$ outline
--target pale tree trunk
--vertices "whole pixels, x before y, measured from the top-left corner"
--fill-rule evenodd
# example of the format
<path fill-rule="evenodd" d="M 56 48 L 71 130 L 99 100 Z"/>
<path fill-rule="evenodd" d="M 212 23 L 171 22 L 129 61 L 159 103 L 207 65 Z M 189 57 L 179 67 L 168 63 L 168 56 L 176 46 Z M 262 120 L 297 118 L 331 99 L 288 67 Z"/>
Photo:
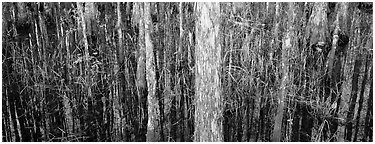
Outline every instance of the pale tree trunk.
<path fill-rule="evenodd" d="M 123 126 L 122 123 L 122 109 L 120 101 L 120 96 L 122 96 L 121 91 L 122 93 L 122 90 L 119 81 L 119 76 L 116 76 L 115 80 L 114 80 L 113 98 L 113 118 L 114 116 L 113 124 L 114 122 L 113 131 L 113 140 L 115 141 L 119 141 L 123 140 L 122 133 Z M 114 75 L 120 75 L 119 72 L 119 64 L 117 60 L 117 57 L 116 52 L 123 48 L 122 39 L 121 23 L 121 19 L 120 2 L 118 2 L 117 5 L 117 26 L 118 42 L 118 46 L 117 51 L 115 51 L 113 56 L 115 60 L 114 61 Z"/>
<path fill-rule="evenodd" d="M 276 2 L 275 7 L 274 28 L 272 30 L 274 39 L 271 40 L 271 44 L 269 56 L 270 62 L 269 60 L 271 66 L 275 65 L 273 63 L 276 56 L 274 56 L 275 48 L 276 50 L 279 46 L 279 42 L 280 43 L 278 39 L 280 28 L 279 29 L 280 25 L 280 20 L 281 22 L 280 14 L 280 10 L 279 3 L 277 3 Z"/>
<path fill-rule="evenodd" d="M 288 18 L 287 31 L 285 36 L 283 39 L 283 43 L 281 53 L 281 73 L 282 75 L 280 89 L 280 94 L 278 97 L 278 105 L 273 132 L 273 136 L 272 141 L 275 142 L 280 142 L 282 139 L 282 127 L 284 111 L 284 103 L 285 97 L 288 93 L 287 87 L 289 83 L 290 79 L 289 74 L 289 65 L 290 53 L 293 47 L 294 33 L 293 23 L 294 17 L 294 3 L 289 3 Z M 280 6 L 279 5 L 278 3 L 276 7 Z"/>
<path fill-rule="evenodd" d="M 280 88 L 281 92 L 278 98 L 278 107 L 275 119 L 275 121 L 273 133 L 273 137 L 272 141 L 275 142 L 280 142 L 281 138 L 281 129 L 283 113 L 280 113 L 280 111 L 283 112 L 284 105 L 284 101 L 280 101 L 284 99 L 284 93 L 282 93 L 283 87 L 282 87 L 284 83 L 285 86 L 285 82 L 282 82 Z M 276 3 L 275 8 L 275 24 L 276 22 L 273 35 L 275 39 L 271 42 L 275 43 L 275 47 L 278 47 L 279 45 L 278 39 L 279 33 L 279 21 L 281 21 L 280 12 L 280 8 L 281 4 L 280 3 Z M 272 60 L 274 56 L 274 53 L 272 49 L 271 50 L 270 56 L 271 62 L 270 60 L 272 66 Z M 285 76 L 283 72 L 282 70 L 282 72 L 283 76 L 282 75 L 282 79 L 283 81 Z M 282 50 L 283 51 L 281 52 L 285 52 L 285 48 L 283 46 Z M 286 66 L 285 65 L 282 60 L 282 66 Z M 285 56 L 284 53 L 282 53 L 282 56 Z M 286 37 L 286 39 L 290 38 L 291 37 Z M 284 70 L 284 67 L 281 69 Z M 289 36 L 289 35 L 290 34 L 286 35 Z"/>
<path fill-rule="evenodd" d="M 163 90 L 164 98 L 164 112 L 165 116 L 169 115 L 171 112 L 171 102 L 172 104 L 171 95 L 171 74 L 170 69 L 171 65 L 169 59 L 170 61 L 171 50 L 168 45 L 169 45 L 168 41 L 169 33 L 167 29 L 166 31 L 166 37 L 164 41 L 164 42 L 166 45 L 166 50 L 164 50 L 164 66 L 162 67 L 166 68 L 164 70 L 164 92 Z M 167 137 L 168 135 L 167 141 L 170 141 L 171 133 L 171 119 L 167 119 L 168 118 L 166 116 L 167 121 L 166 123 L 167 131 Z M 166 27 L 165 24 L 164 27 Z"/>
<path fill-rule="evenodd" d="M 197 3 L 196 39 L 197 43 L 195 51 L 196 62 L 195 93 L 195 123 L 194 141 L 199 142 L 214 142 L 223 141 L 222 115 L 223 111 L 223 103 L 221 95 L 221 86 L 219 77 L 221 60 L 221 43 L 219 34 L 220 24 L 220 3 Z"/>
<path fill-rule="evenodd" d="M 146 58 L 145 45 L 145 36 L 144 34 L 145 30 L 144 25 L 143 12 L 144 6 L 143 8 L 143 3 L 134 3 L 133 12 L 134 19 L 138 25 L 139 27 L 138 48 L 139 48 L 137 54 L 137 63 L 136 82 L 138 98 L 138 103 L 140 108 L 139 115 L 139 119 L 140 127 L 139 127 L 142 135 L 145 134 L 143 131 L 147 122 L 146 119 L 146 102 L 145 100 L 147 96 L 146 76 L 145 71 L 146 73 L 146 61 L 145 56 Z"/>
<path fill-rule="evenodd" d="M 172 113 L 172 104 L 174 96 L 172 96 L 172 71 L 171 73 L 172 67 L 172 61 L 171 63 L 173 53 L 171 39 L 172 41 L 172 36 L 171 29 L 169 24 L 171 23 L 171 11 L 166 10 L 170 7 L 171 3 L 165 3 L 164 6 L 164 11 L 166 12 L 165 17 L 165 23 L 163 26 L 165 30 L 165 35 L 164 42 L 166 49 L 165 47 L 164 54 L 164 91 L 164 110 L 165 118 L 167 121 L 166 123 L 167 137 L 166 141 L 175 141 L 175 133 L 173 123 L 175 118 L 174 113 L 173 111 Z"/>
<path fill-rule="evenodd" d="M 185 78 L 186 74 L 184 71 L 184 67 L 183 64 L 184 60 L 183 39 L 184 29 L 183 26 L 183 19 L 184 13 L 182 9 L 183 9 L 183 2 L 180 2 L 178 8 L 179 6 L 179 36 L 178 49 L 176 59 L 176 66 L 175 75 L 176 79 L 175 84 L 176 91 L 178 95 L 176 98 L 178 101 L 178 111 L 177 109 L 178 114 L 177 119 L 178 117 L 179 125 L 179 129 L 180 141 L 184 143 L 186 135 L 185 131 L 186 129 L 185 110 L 185 94 L 186 90 L 184 82 L 183 82 Z"/>
<path fill-rule="evenodd" d="M 150 8 L 151 4 L 149 3 L 144 3 L 144 10 L 143 14 L 145 29 L 145 39 L 146 61 L 146 70 L 147 68 L 146 76 L 148 92 L 147 100 L 148 104 L 148 117 L 147 130 L 146 141 L 159 141 L 160 137 L 160 133 L 159 118 L 160 117 L 159 110 L 158 100 L 156 97 L 156 75 L 155 70 L 154 51 L 153 53 L 154 48 L 152 43 L 151 34 L 153 25 L 152 25 Z"/>

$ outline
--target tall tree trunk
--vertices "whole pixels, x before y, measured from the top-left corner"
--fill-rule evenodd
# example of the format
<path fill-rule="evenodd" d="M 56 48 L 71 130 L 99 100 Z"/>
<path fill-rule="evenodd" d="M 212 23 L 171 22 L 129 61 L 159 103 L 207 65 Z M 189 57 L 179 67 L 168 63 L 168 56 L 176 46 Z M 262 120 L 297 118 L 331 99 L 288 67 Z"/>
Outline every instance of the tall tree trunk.
<path fill-rule="evenodd" d="M 143 14 L 145 29 L 145 39 L 146 61 L 146 67 L 147 71 L 146 74 L 148 93 L 147 99 L 148 109 L 147 137 L 146 135 L 146 137 L 148 142 L 155 141 L 159 141 L 160 137 L 160 129 L 159 120 L 160 116 L 159 109 L 158 100 L 156 96 L 156 82 L 155 67 L 154 48 L 151 37 L 152 29 L 153 27 L 151 19 L 151 13 L 150 9 L 151 5 L 150 3 L 144 3 L 144 10 Z"/>
<path fill-rule="evenodd" d="M 280 90 L 280 94 L 278 97 L 278 104 L 277 113 L 275 118 L 275 122 L 273 132 L 273 136 L 272 141 L 275 142 L 280 142 L 282 139 L 282 125 L 284 113 L 284 104 L 285 96 L 286 96 L 288 92 L 286 87 L 289 83 L 289 76 L 288 78 L 289 72 L 289 61 L 288 63 L 289 58 L 289 54 L 292 48 L 292 44 L 294 35 L 293 31 L 294 9 L 294 3 L 289 3 L 288 20 L 288 31 L 286 32 L 286 36 L 284 37 L 283 42 L 281 53 L 281 74 L 282 74 Z M 276 7 L 280 6 L 278 5 L 278 3 Z"/>
<path fill-rule="evenodd" d="M 364 76 L 363 76 L 361 88 L 359 102 L 358 101 L 359 106 L 357 112 L 357 116 L 355 120 L 356 121 L 356 125 L 355 129 L 354 140 L 352 141 L 356 142 L 357 140 L 357 136 L 359 131 L 360 123 L 360 118 L 363 105 L 364 98 L 365 88 L 367 84 L 369 70 L 369 66 L 371 66 L 372 65 L 368 62 L 371 62 L 371 55 L 369 54 L 364 50 L 360 51 L 363 53 L 365 53 L 366 56 L 364 57 L 365 63 L 364 68 L 365 66 Z M 372 48 L 373 44 L 373 38 L 371 37 L 367 39 L 367 42 L 365 48 Z M 366 128 L 367 126 L 365 124 L 365 136 L 363 137 L 366 137 Z M 364 118 L 366 124 L 367 118 Z M 372 28 L 371 31 L 369 34 L 372 34 Z"/>
<path fill-rule="evenodd" d="M 134 19 L 138 25 L 139 30 L 138 39 L 138 51 L 136 56 L 137 60 L 136 82 L 138 99 L 139 111 L 139 124 L 138 133 L 141 137 L 145 137 L 147 132 L 146 133 L 147 123 L 147 111 L 146 113 L 147 108 L 146 106 L 147 100 L 146 102 L 147 96 L 146 73 L 146 58 L 145 41 L 145 37 L 144 33 L 145 33 L 144 19 L 142 18 L 144 9 L 144 7 L 143 3 L 134 3 L 133 14 L 136 18 Z M 147 139 L 141 139 L 144 141 Z"/>
<path fill-rule="evenodd" d="M 183 36 L 184 32 L 183 27 L 183 10 L 182 12 L 183 3 L 179 1 L 178 9 L 179 7 L 179 32 L 178 47 L 176 59 L 176 72 L 175 70 L 176 76 L 175 74 L 176 80 L 176 86 L 178 97 L 178 116 L 179 126 L 180 130 L 179 131 L 180 141 L 183 142 L 185 141 L 185 121 L 184 110 L 185 98 L 184 94 L 186 87 L 185 89 L 183 81 L 184 77 L 184 73 L 183 68 L 184 70 L 183 63 Z"/>
<path fill-rule="evenodd" d="M 15 47 L 7 43 L 3 42 L 2 54 L 4 55 L 3 59 L 4 63 L 2 63 L 2 69 L 3 79 L 2 77 L 3 85 L 2 89 L 3 97 L 2 96 L 3 103 L 2 101 L 3 107 L 2 105 L 3 111 L 3 119 L 1 120 L 4 120 L 4 113 L 7 113 L 7 118 L 9 125 L 9 130 L 8 128 L 9 136 L 9 142 L 15 142 L 17 141 L 16 136 L 16 128 L 14 120 L 14 116 L 12 113 L 11 105 L 12 105 L 14 95 L 13 95 L 15 87 L 15 84 L 13 83 L 11 78 L 14 77 L 15 73 L 14 74 L 15 70 L 14 68 L 15 64 L 15 58 L 16 56 L 14 50 L 15 52 Z M 15 5 L 11 4 L 10 7 L 11 14 L 10 18 L 12 21 L 11 28 L 9 29 L 15 30 L 15 20 L 16 22 L 15 13 Z M 7 12 L 4 10 L 3 8 L 3 12 Z M 4 22 L 4 18 L 3 16 L 3 20 Z M 4 37 L 2 40 L 4 41 Z M 6 87 L 5 85 L 4 83 L 6 83 Z M 15 35 L 17 34 L 12 34 Z"/>
<path fill-rule="evenodd" d="M 122 113 L 123 111 L 121 103 L 120 103 L 122 95 L 122 83 L 120 83 L 121 75 L 120 71 L 121 59 L 123 59 L 123 57 L 117 55 L 117 53 L 121 53 L 123 48 L 122 27 L 121 11 L 120 10 L 121 5 L 119 1 L 117 4 L 116 10 L 117 16 L 117 23 L 116 28 L 117 26 L 118 42 L 118 46 L 114 53 L 113 52 L 114 56 L 113 56 L 115 60 L 113 69 L 114 71 L 115 79 L 113 85 L 114 88 L 112 93 L 113 97 L 112 101 L 113 105 L 113 134 L 112 132 L 113 141 L 122 141 L 124 137 L 123 136 L 122 130 L 124 127 L 122 119 Z"/>
<path fill-rule="evenodd" d="M 85 84 L 83 86 L 84 90 L 83 105 L 83 110 L 81 110 L 85 113 L 89 113 L 91 108 L 92 97 L 91 84 L 91 73 L 90 66 L 89 49 L 87 37 L 86 23 L 85 19 L 84 10 L 83 12 L 84 7 L 82 7 L 82 3 L 78 2 L 77 5 L 77 9 L 79 13 L 79 18 L 78 23 L 79 21 L 79 27 L 80 27 L 82 31 L 84 51 L 84 68 L 83 72 L 84 71 L 83 75 L 85 80 Z M 82 118 L 83 121 L 80 122 L 84 124 L 83 126 L 88 127 L 87 116 Z"/>
<path fill-rule="evenodd" d="M 92 97 L 91 86 L 91 80 L 90 75 L 91 71 L 90 68 L 89 47 L 87 37 L 86 23 L 84 14 L 83 10 L 82 3 L 77 3 L 77 8 L 80 14 L 79 17 L 81 21 L 80 22 L 82 29 L 83 40 L 84 48 L 85 73 L 84 76 L 85 74 L 86 85 L 85 85 L 87 92 L 87 97 L 90 101 Z"/>
<path fill-rule="evenodd" d="M 373 64 L 370 63 L 369 65 L 371 68 L 369 72 L 368 70 L 369 76 L 370 85 L 367 103 L 367 110 L 365 120 L 364 137 L 363 135 L 362 141 L 366 141 L 371 142 L 373 141 Z M 367 48 L 372 48 L 373 46 L 373 39 L 371 36 L 367 43 Z M 369 55 L 367 61 L 373 62 L 372 61 L 372 56 L 371 54 L 367 54 Z M 370 35 L 374 34 L 373 33 L 373 30 L 371 26 L 370 31 Z M 365 77 L 363 81 L 365 81 L 366 78 Z M 364 87 L 365 87 L 363 83 L 362 87 Z M 364 72 L 367 73 L 367 71 Z M 363 91 L 364 88 L 362 88 Z"/>
<path fill-rule="evenodd" d="M 368 96 L 367 109 L 365 121 L 364 137 L 363 137 L 362 141 L 366 141 L 371 142 L 373 141 L 373 79 L 373 66 L 372 64 L 371 69 L 369 72 L 372 79 L 370 79 L 370 90 Z"/>
<path fill-rule="evenodd" d="M 326 67 L 328 67 L 328 77 L 330 82 L 330 87 L 334 89 L 336 91 L 330 91 L 329 93 L 331 96 L 331 104 L 336 106 L 332 113 L 333 117 L 338 117 L 340 106 L 342 92 L 341 88 L 344 75 L 342 74 L 343 69 L 342 66 L 344 62 L 344 57 L 346 54 L 347 45 L 339 45 L 339 42 L 343 43 L 343 39 L 339 37 L 342 34 L 346 34 L 347 32 L 347 27 L 345 24 L 347 15 L 348 3 L 338 3 L 340 4 L 336 4 L 336 10 L 335 8 L 336 14 L 336 19 L 333 21 L 336 23 L 335 28 L 333 33 L 332 48 L 328 56 L 328 61 L 327 59 Z M 339 119 L 331 119 L 330 121 L 332 125 L 330 126 L 329 127 L 331 135 L 332 136 L 328 136 L 332 138 L 330 141 L 337 141 L 337 136 L 333 137 L 337 130 L 339 125 L 338 120 Z M 344 23 L 344 25 L 340 25 L 340 23 Z"/>
<path fill-rule="evenodd" d="M 173 7 L 173 3 L 166 3 L 164 6 L 166 13 L 165 18 L 167 23 L 163 26 L 166 30 L 165 36 L 166 35 L 165 41 L 166 45 L 166 49 L 164 55 L 165 65 L 166 69 L 165 76 L 165 89 L 164 93 L 166 94 L 166 98 L 164 100 L 165 106 L 164 110 L 166 115 L 169 115 L 167 127 L 168 127 L 168 134 L 169 136 L 168 141 L 176 141 L 177 139 L 177 125 L 176 104 L 176 96 L 173 91 L 175 86 L 174 83 L 175 80 L 174 75 L 175 75 L 174 70 L 174 62 L 173 64 L 174 56 L 174 43 L 175 45 L 174 38 L 174 31 L 172 11 L 168 10 Z"/>
<path fill-rule="evenodd" d="M 221 43 L 219 34 L 220 24 L 220 3 L 197 3 L 197 9 L 196 38 L 197 43 L 195 52 L 196 56 L 196 75 L 195 82 L 196 86 L 195 88 L 196 92 L 195 99 L 195 128 L 194 137 L 195 141 L 207 142 L 223 141 L 222 120 L 223 106 L 221 94 L 221 86 L 219 77 L 221 61 Z"/>
<path fill-rule="evenodd" d="M 223 94 L 224 95 L 228 95 L 232 94 L 232 78 L 230 74 L 231 74 L 232 60 L 233 43 L 232 36 L 233 30 L 226 27 L 229 25 L 229 22 L 225 22 L 222 28 L 224 33 L 228 33 L 228 35 L 224 35 L 224 40 L 223 38 L 224 44 L 224 49 L 223 49 L 227 55 L 228 59 L 228 63 L 226 67 L 227 67 L 229 74 L 226 74 L 226 79 L 224 80 L 226 83 L 226 89 Z M 229 104 L 225 104 L 224 109 L 223 115 L 224 119 L 223 122 L 223 129 L 224 141 L 226 142 L 230 141 L 230 127 L 232 117 L 231 116 L 231 112 Z M 232 12 L 232 7 L 231 3 L 225 3 L 223 9 L 224 13 L 228 13 L 228 15 L 232 15 L 231 10 Z M 229 96 L 226 96 L 222 98 L 226 101 L 230 98 Z M 230 19 L 230 16 L 226 17 Z M 225 63 L 226 59 L 224 59 Z"/>
<path fill-rule="evenodd" d="M 354 137 L 353 141 L 356 142 L 357 140 L 358 133 L 360 125 L 359 126 L 360 121 L 361 113 L 363 105 L 364 94 L 365 88 L 367 82 L 367 78 L 369 61 L 370 61 L 369 59 L 370 55 L 368 55 L 365 57 L 365 61 L 366 61 L 364 66 L 365 68 L 364 75 L 362 81 L 361 90 L 359 96 L 359 100 L 358 104 L 359 106 L 357 111 L 357 115 L 355 119 L 356 124 L 354 125 L 356 126 L 354 131 L 355 133 L 354 132 Z M 373 41 L 369 42 L 372 43 L 372 42 Z"/>
<path fill-rule="evenodd" d="M 347 119 L 346 117 L 347 124 L 345 128 L 345 140 L 350 141 L 352 141 L 352 136 L 353 122 L 355 106 L 357 101 L 358 91 L 358 82 L 360 71 L 361 66 L 362 64 L 362 60 L 361 58 L 362 54 L 360 53 L 358 48 L 353 50 L 355 50 L 353 57 L 354 55 L 355 60 L 353 73 L 352 80 L 352 87 L 350 97 L 349 106 L 349 110 L 347 114 Z M 362 30 L 360 29 L 356 29 L 356 30 L 354 33 L 356 37 L 355 38 L 356 42 L 355 43 L 359 45 L 361 44 L 362 39 L 361 34 L 362 36 Z M 358 26 L 362 24 L 363 19 L 361 16 L 355 25 Z"/>
<path fill-rule="evenodd" d="M 194 81 L 194 68 L 193 70 L 194 64 L 194 54 L 195 38 L 193 38 L 194 26 L 194 24 L 190 24 L 192 25 L 187 25 L 188 29 L 188 38 L 187 51 L 185 57 L 187 62 L 187 66 L 186 68 L 188 72 L 188 77 L 187 81 L 188 85 L 187 90 L 188 88 L 188 94 L 186 106 L 187 116 L 188 120 L 187 121 L 187 132 L 186 136 L 188 136 L 187 141 L 191 142 L 195 139 L 193 139 L 194 131 L 194 108 L 193 101 L 195 92 L 194 89 L 195 86 Z M 186 13 L 187 21 L 186 23 L 192 22 L 190 23 L 195 22 L 193 18 L 194 18 L 193 13 L 188 13 L 187 15 Z M 191 10 L 194 6 L 194 3 L 188 3 L 188 7 L 184 10 L 188 11 L 191 7 Z"/>
<path fill-rule="evenodd" d="M 156 97 L 158 100 L 159 109 L 160 115 L 159 119 L 160 131 L 160 137 L 159 141 L 165 142 L 165 129 L 164 124 L 165 124 L 164 103 L 165 95 L 163 95 L 164 90 L 164 86 L 163 79 L 165 79 L 163 74 L 163 70 L 165 70 L 164 63 L 164 50 L 165 52 L 164 34 L 165 30 L 163 30 L 163 24 L 165 20 L 163 15 L 158 15 L 157 18 L 158 22 L 156 22 L 156 26 L 155 30 L 153 30 L 156 36 L 154 37 L 156 42 L 155 48 L 154 48 L 156 52 L 156 56 L 155 60 L 156 60 L 155 66 L 156 70 Z M 165 13 L 164 7 L 164 3 L 155 3 L 157 10 L 156 8 L 156 13 Z"/>
<path fill-rule="evenodd" d="M 171 65 L 170 60 L 172 53 L 171 43 L 169 42 L 171 39 L 171 33 L 168 24 L 170 24 L 170 13 L 167 9 L 169 5 L 169 3 L 164 3 L 163 8 L 166 14 L 165 15 L 165 23 L 162 27 L 166 30 L 165 31 L 163 42 L 165 45 L 165 49 L 163 54 L 164 56 L 163 60 L 164 62 L 164 90 L 163 92 L 164 96 L 164 108 L 165 120 L 167 120 L 166 125 L 167 133 L 167 137 L 166 141 L 170 141 L 174 138 L 172 133 L 176 133 L 172 130 L 172 122 L 175 117 L 171 116 L 173 115 L 171 108 L 172 108 L 172 98 L 171 93 L 172 95 L 171 89 L 172 91 L 171 84 Z M 169 117 L 166 116 L 170 115 L 169 116 Z"/>
<path fill-rule="evenodd" d="M 357 55 L 354 66 L 353 76 L 352 85 L 352 89 L 350 99 L 349 111 L 347 115 L 347 122 L 348 122 L 345 129 L 346 133 L 346 135 L 345 139 L 348 141 L 352 141 L 352 137 L 353 121 L 355 107 L 357 98 L 358 90 L 358 81 L 360 69 L 362 61 L 359 55 Z"/>

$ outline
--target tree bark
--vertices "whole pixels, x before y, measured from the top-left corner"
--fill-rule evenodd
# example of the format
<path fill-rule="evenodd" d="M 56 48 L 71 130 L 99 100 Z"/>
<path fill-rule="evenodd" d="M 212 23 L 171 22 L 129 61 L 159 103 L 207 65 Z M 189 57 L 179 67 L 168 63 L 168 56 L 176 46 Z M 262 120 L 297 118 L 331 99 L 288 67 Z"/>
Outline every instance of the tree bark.
<path fill-rule="evenodd" d="M 289 83 L 289 61 L 288 63 L 289 58 L 289 54 L 292 48 L 293 37 L 294 37 L 293 33 L 294 5 L 293 3 L 289 3 L 288 20 L 289 18 L 288 25 L 288 30 L 284 39 L 283 38 L 283 43 L 281 52 L 281 70 L 282 76 L 280 90 L 280 94 L 278 97 L 278 104 L 277 113 L 275 118 L 275 122 L 273 132 L 273 136 L 272 141 L 275 142 L 280 142 L 282 139 L 282 125 L 284 113 L 284 100 L 286 95 L 288 94 L 287 87 L 286 87 Z M 280 7 L 278 3 L 276 7 Z"/>
<path fill-rule="evenodd" d="M 147 132 L 146 130 L 147 128 L 147 106 L 146 108 L 147 100 L 147 95 L 146 74 L 146 57 L 145 36 L 145 32 L 144 19 L 142 18 L 144 10 L 144 6 L 143 3 L 135 3 L 134 6 L 133 10 L 133 14 L 136 18 L 134 20 L 138 25 L 139 30 L 138 39 L 138 51 L 136 55 L 137 61 L 136 82 L 138 99 L 139 111 L 139 124 L 138 132 L 141 137 L 145 137 Z M 146 140 L 145 138 L 144 141 Z"/>
<path fill-rule="evenodd" d="M 366 61 L 364 66 L 365 68 L 364 75 L 362 81 L 361 90 L 359 96 L 359 100 L 358 104 L 359 106 L 357 111 L 357 115 L 355 119 L 356 124 L 354 125 L 356 126 L 354 132 L 354 137 L 353 142 L 356 142 L 357 140 L 358 132 L 360 125 L 359 126 L 360 121 L 361 113 L 363 105 L 364 94 L 365 88 L 367 81 L 368 68 L 369 62 L 369 57 L 371 56 L 367 55 L 365 59 L 365 61 Z"/>
<path fill-rule="evenodd" d="M 86 84 L 85 86 L 87 90 L 87 98 L 90 100 L 92 98 L 91 85 L 91 80 L 90 76 L 91 70 L 90 71 L 89 47 L 87 39 L 86 28 L 86 23 L 84 14 L 82 5 L 81 3 L 77 3 L 77 8 L 80 14 L 79 16 L 80 16 L 81 23 L 80 23 L 82 28 L 83 40 L 84 48 L 85 66 L 85 76 Z"/>
<path fill-rule="evenodd" d="M 170 4 L 171 3 L 165 3 L 163 6 L 163 10 L 166 14 L 165 15 L 165 23 L 162 27 L 166 30 L 165 31 L 163 42 L 164 43 L 166 48 L 165 49 L 163 54 L 164 56 L 163 60 L 164 62 L 164 90 L 163 92 L 164 96 L 164 111 L 166 123 L 167 134 L 166 134 L 168 138 L 167 137 L 166 141 L 173 141 L 170 139 L 174 139 L 174 137 L 173 133 L 175 133 L 172 128 L 173 126 L 173 122 L 175 118 L 174 114 L 171 109 L 172 107 L 172 98 L 171 77 L 171 66 L 172 49 L 170 39 L 171 41 L 171 37 L 170 26 L 167 24 L 170 24 L 170 12 L 167 10 Z"/>
<path fill-rule="evenodd" d="M 176 72 L 175 70 L 176 76 L 176 86 L 178 97 L 178 105 L 179 103 L 178 110 L 178 116 L 179 126 L 180 130 L 179 131 L 180 141 L 183 142 L 185 141 L 185 135 L 186 137 L 185 130 L 185 117 L 184 113 L 185 97 L 185 86 L 183 82 L 184 77 L 184 73 L 183 58 L 183 36 L 184 32 L 183 23 L 183 10 L 182 12 L 183 3 L 179 2 L 179 31 L 178 48 L 176 60 Z"/>
<path fill-rule="evenodd" d="M 226 88 L 223 94 L 228 94 L 228 95 L 232 93 L 232 78 L 230 74 L 231 74 L 232 59 L 233 39 L 232 41 L 233 30 L 232 30 L 226 27 L 229 25 L 229 22 L 225 22 L 223 26 L 222 30 L 224 33 L 228 33 L 228 35 L 224 35 L 224 40 L 223 38 L 225 48 L 223 49 L 227 55 L 225 56 L 224 57 L 224 58 L 228 57 L 228 63 L 226 67 L 229 74 L 226 74 L 226 78 L 225 82 L 227 83 L 226 86 Z M 224 118 L 223 123 L 223 129 L 224 141 L 226 142 L 230 141 L 230 126 L 232 117 L 231 116 L 231 112 L 229 104 L 226 104 L 224 107 L 223 118 Z M 226 3 L 223 9 L 224 13 L 228 13 L 230 15 L 232 14 L 231 11 L 232 6 L 231 3 Z M 226 101 L 230 98 L 228 97 L 223 97 L 224 101 Z M 224 63 L 226 60 L 227 59 L 224 59 Z"/>
<path fill-rule="evenodd" d="M 352 137 L 353 121 L 355 107 L 357 98 L 358 90 L 358 81 L 360 69 L 362 62 L 359 55 L 357 55 L 357 57 L 355 61 L 354 68 L 353 78 L 352 83 L 352 89 L 350 98 L 349 111 L 347 115 L 347 124 L 345 129 L 346 133 L 346 135 L 345 139 L 348 141 L 352 141 Z"/>
<path fill-rule="evenodd" d="M 368 96 L 367 109 L 365 121 L 365 127 L 364 131 L 365 133 L 363 138 L 362 141 L 366 141 L 371 142 L 373 141 L 373 81 L 374 80 L 370 79 L 370 90 Z M 369 71 L 371 79 L 372 77 L 373 79 L 373 66 L 371 66 L 371 70 Z"/>
<path fill-rule="evenodd" d="M 349 106 L 349 110 L 347 114 L 347 119 L 346 117 L 347 124 L 345 128 L 345 140 L 350 141 L 352 141 L 352 134 L 353 124 L 354 112 L 357 100 L 358 90 L 358 83 L 361 65 L 362 65 L 362 58 L 361 60 L 362 55 L 363 54 L 359 53 L 359 48 L 356 48 L 353 56 L 354 56 L 355 60 L 353 73 L 352 80 L 352 87 L 350 97 Z M 354 33 L 356 37 L 355 38 L 356 41 L 353 43 L 360 44 L 361 44 L 362 37 L 361 36 L 362 32 L 361 29 L 356 29 L 356 31 Z M 362 24 L 363 22 L 363 17 L 360 17 L 358 21 L 357 21 L 355 25 L 358 26 Z"/>
<path fill-rule="evenodd" d="M 8 114 L 9 121 L 10 135 L 10 142 L 16 142 L 16 135 L 15 128 L 14 124 L 15 126 L 13 119 L 12 112 L 11 112 L 9 95 L 8 95 L 5 100 L 6 100 L 6 106 Z M 8 90 L 6 88 L 5 92 L 6 90 L 5 94 L 7 95 L 8 94 Z"/>
<path fill-rule="evenodd" d="M 197 3 L 197 8 L 196 39 L 197 43 L 195 52 L 196 56 L 196 75 L 195 82 L 196 86 L 195 89 L 195 124 L 194 141 L 199 142 L 208 142 L 223 141 L 222 120 L 223 107 L 221 93 L 221 86 L 219 77 L 221 61 L 221 43 L 219 34 L 220 24 L 220 3 Z"/>
<path fill-rule="evenodd" d="M 112 101 L 113 107 L 113 127 L 112 140 L 115 141 L 122 141 L 124 137 L 123 136 L 122 130 L 124 127 L 122 123 L 122 110 L 123 112 L 122 106 L 120 102 L 120 98 L 122 95 L 122 84 L 120 83 L 121 75 L 120 70 L 121 60 L 120 62 L 121 57 L 118 57 L 117 53 L 120 53 L 120 49 L 123 49 L 123 45 L 122 40 L 123 42 L 122 34 L 122 30 L 121 26 L 122 22 L 121 15 L 120 6 L 120 2 L 118 2 L 117 5 L 116 9 L 117 17 L 117 23 L 116 28 L 117 26 L 118 42 L 118 46 L 114 53 L 113 52 L 114 63 L 113 72 L 115 76 L 115 78 L 113 82 L 113 94 L 112 92 L 113 97 Z"/>
<path fill-rule="evenodd" d="M 329 93 L 331 96 L 331 104 L 336 106 L 332 113 L 333 117 L 338 117 L 338 112 L 339 114 L 341 100 L 342 90 L 342 83 L 344 75 L 343 74 L 343 70 L 342 66 L 344 62 L 347 48 L 346 46 L 339 45 L 339 41 L 344 41 L 338 36 L 341 34 L 346 34 L 347 32 L 347 27 L 345 24 L 347 15 L 346 13 L 348 7 L 348 3 L 340 3 L 335 6 L 339 7 L 334 10 L 336 11 L 337 9 L 336 15 L 336 19 L 334 20 L 335 26 L 334 32 L 333 33 L 332 48 L 328 56 L 326 67 L 328 67 L 328 75 L 330 86 L 328 86 L 332 88 L 336 91 L 330 91 Z M 334 137 L 339 125 L 338 119 L 331 119 L 330 121 L 332 125 L 330 126 L 329 127 L 331 135 L 329 137 L 333 138 L 329 141 L 337 141 L 337 137 Z M 342 22 L 344 25 L 340 25 Z"/>
<path fill-rule="evenodd" d="M 150 3 L 144 3 L 144 10 L 143 14 L 145 29 L 145 40 L 146 62 L 146 67 L 147 71 L 146 74 L 148 93 L 147 99 L 148 105 L 148 114 L 147 133 L 146 137 L 148 142 L 157 141 L 155 142 L 159 141 L 160 137 L 160 129 L 159 120 L 160 116 L 159 109 L 158 100 L 156 97 L 156 79 L 155 70 L 154 51 L 154 47 L 152 43 L 151 35 L 153 24 L 152 26 L 150 7 Z"/>
<path fill-rule="evenodd" d="M 164 89 L 164 85 L 163 81 L 164 77 L 163 71 L 165 70 L 164 63 L 164 50 L 165 52 L 164 34 L 165 30 L 163 29 L 163 25 L 165 21 L 164 15 L 158 15 L 156 16 L 157 22 L 154 23 L 155 27 L 155 29 L 153 29 L 153 33 L 155 34 L 154 39 L 154 43 L 156 43 L 154 47 L 154 48 L 156 52 L 155 57 L 156 63 L 155 61 L 156 89 L 156 97 L 158 101 L 159 109 L 160 116 L 159 117 L 160 132 L 159 133 L 160 137 L 159 141 L 165 141 L 165 131 L 164 127 L 165 121 L 164 107 L 164 103 L 165 95 L 163 95 Z M 164 7 L 164 3 L 154 3 L 156 9 L 152 10 L 157 13 L 165 13 Z"/>

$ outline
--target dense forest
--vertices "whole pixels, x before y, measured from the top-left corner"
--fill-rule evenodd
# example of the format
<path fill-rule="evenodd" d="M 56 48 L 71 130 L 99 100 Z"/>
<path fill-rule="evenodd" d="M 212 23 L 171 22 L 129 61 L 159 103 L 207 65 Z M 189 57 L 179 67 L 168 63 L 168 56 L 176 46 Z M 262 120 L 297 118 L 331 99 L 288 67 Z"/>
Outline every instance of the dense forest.
<path fill-rule="evenodd" d="M 299 2 L 295 3 L 257 2 L 196 3 L 190 2 L 157 3 L 141 2 L 80 2 L 74 3 L 22 2 L 16 3 L 2 2 L 2 141 L 48 141 L 52 142 L 71 141 L 97 141 L 101 142 L 118 141 L 158 141 L 167 142 L 201 141 L 212 142 L 221 141 L 284 142 L 307 141 L 319 142 L 342 141 L 373 141 L 373 3 L 347 3 L 321 3 Z"/>

